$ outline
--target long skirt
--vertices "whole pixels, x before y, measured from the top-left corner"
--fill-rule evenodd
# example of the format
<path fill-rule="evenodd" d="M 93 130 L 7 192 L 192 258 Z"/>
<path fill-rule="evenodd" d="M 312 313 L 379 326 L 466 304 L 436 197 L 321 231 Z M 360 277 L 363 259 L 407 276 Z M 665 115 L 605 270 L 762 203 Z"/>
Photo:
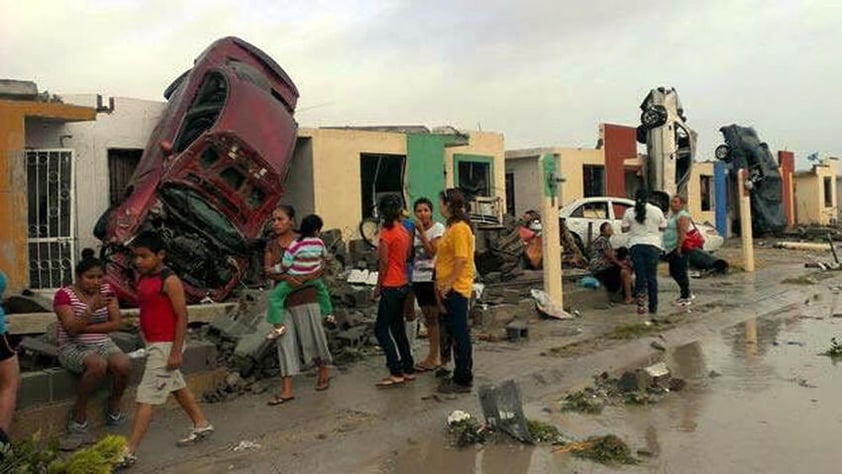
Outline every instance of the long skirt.
<path fill-rule="evenodd" d="M 303 367 L 308 367 L 312 364 L 317 365 L 332 363 L 332 357 L 329 350 L 319 305 L 315 303 L 309 303 L 288 308 L 288 318 L 285 318 L 286 333 L 278 339 L 277 345 L 280 373 L 281 377 L 292 376 L 301 373 Z"/>

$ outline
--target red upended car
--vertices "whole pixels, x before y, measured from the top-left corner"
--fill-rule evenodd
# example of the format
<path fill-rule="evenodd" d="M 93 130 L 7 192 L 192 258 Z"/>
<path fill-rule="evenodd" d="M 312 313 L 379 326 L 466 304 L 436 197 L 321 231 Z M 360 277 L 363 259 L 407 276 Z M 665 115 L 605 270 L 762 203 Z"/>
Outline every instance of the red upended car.
<path fill-rule="evenodd" d="M 205 300 L 222 301 L 247 276 L 249 268 L 262 270 L 262 262 L 256 254 L 265 223 L 282 195 L 282 184 L 288 170 L 296 141 L 297 125 L 293 116 L 299 94 L 292 80 L 274 60 L 252 45 L 238 38 L 228 37 L 216 41 L 199 56 L 193 67 L 174 81 L 164 92 L 168 105 L 151 137 L 120 204 L 110 209 L 100 219 L 93 233 L 103 242 L 102 255 L 106 262 L 106 279 L 116 290 L 121 302 L 135 304 L 135 277 L 129 245 L 133 237 L 142 230 L 155 229 L 161 233 L 167 245 L 168 263 L 183 280 L 188 301 L 193 303 Z"/>

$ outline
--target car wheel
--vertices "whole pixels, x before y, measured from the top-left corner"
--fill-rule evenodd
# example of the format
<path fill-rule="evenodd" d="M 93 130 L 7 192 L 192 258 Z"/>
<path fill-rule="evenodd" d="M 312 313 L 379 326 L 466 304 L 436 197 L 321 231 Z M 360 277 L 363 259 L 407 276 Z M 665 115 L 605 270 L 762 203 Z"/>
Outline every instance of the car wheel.
<path fill-rule="evenodd" d="M 367 218 L 359 223 L 359 231 L 362 238 L 371 248 L 377 248 L 379 240 L 379 236 L 380 224 L 379 220 L 372 218 Z"/>
<path fill-rule="evenodd" d="M 636 139 L 638 143 L 646 145 L 647 141 L 648 130 L 645 126 L 641 125 L 637 127 L 636 132 Z"/>
<path fill-rule="evenodd" d="M 665 124 L 667 120 L 667 111 L 663 106 L 655 105 L 644 110 L 641 115 L 641 124 L 648 129 L 659 127 Z"/>
<path fill-rule="evenodd" d="M 714 154 L 716 159 L 723 161 L 729 161 L 730 149 L 729 145 L 724 144 L 720 144 L 722 145 L 717 146 Z"/>

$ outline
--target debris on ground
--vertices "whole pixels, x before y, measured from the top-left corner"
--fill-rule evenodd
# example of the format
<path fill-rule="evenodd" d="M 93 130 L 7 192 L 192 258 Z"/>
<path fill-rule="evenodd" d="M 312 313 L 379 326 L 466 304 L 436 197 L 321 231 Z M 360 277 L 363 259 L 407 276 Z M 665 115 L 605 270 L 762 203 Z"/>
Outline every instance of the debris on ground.
<path fill-rule="evenodd" d="M 842 344 L 834 336 L 831 340 L 831 344 L 830 348 L 826 351 L 819 354 L 820 355 L 827 356 L 833 358 L 833 359 L 842 358 Z"/>
<path fill-rule="evenodd" d="M 3 459 L 2 472 L 29 473 L 74 474 L 75 473 L 110 474 L 119 462 L 123 451 L 127 443 L 126 438 L 118 435 L 110 435 L 106 436 L 93 445 L 75 452 L 65 459 L 60 458 L 58 443 L 55 439 L 42 439 L 39 433 L 30 438 L 8 444 L 0 444 L 0 459 Z"/>
<path fill-rule="evenodd" d="M 528 419 L 527 424 L 529 432 L 533 440 L 537 443 L 546 443 L 556 445 L 562 445 L 567 442 L 565 438 L 555 425 L 532 419 Z"/>
<path fill-rule="evenodd" d="M 613 378 L 604 372 L 594 378 L 594 385 L 568 394 L 560 401 L 561 411 L 572 411 L 589 414 L 599 414 L 606 405 L 621 405 L 625 404 L 646 405 L 659 402 L 667 393 L 683 390 L 686 386 L 686 381 L 672 376 L 665 363 L 660 362 L 641 369 L 625 372 L 618 378 Z"/>
<path fill-rule="evenodd" d="M 574 456 L 595 461 L 604 464 L 612 465 L 625 464 L 636 464 L 640 461 L 632 456 L 631 450 L 627 444 L 616 435 L 606 435 L 602 436 L 592 437 L 582 441 L 568 444 L 554 450 L 557 453 L 572 453 Z"/>
<path fill-rule="evenodd" d="M 249 440 L 241 440 L 237 445 L 232 448 L 232 451 L 237 452 L 260 449 L 262 446 L 255 441 Z"/>
<path fill-rule="evenodd" d="M 456 447 L 461 448 L 484 443 L 488 440 L 491 435 L 493 430 L 468 413 L 460 410 L 456 410 L 447 417 L 447 427 L 451 442 Z"/>

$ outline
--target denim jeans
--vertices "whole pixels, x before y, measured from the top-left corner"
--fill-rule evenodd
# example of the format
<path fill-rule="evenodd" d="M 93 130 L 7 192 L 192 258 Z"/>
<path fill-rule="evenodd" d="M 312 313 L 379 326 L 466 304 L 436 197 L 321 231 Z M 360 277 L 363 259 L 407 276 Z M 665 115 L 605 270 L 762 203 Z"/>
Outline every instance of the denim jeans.
<path fill-rule="evenodd" d="M 669 271 L 670 275 L 679 286 L 680 290 L 680 298 L 690 298 L 690 284 L 688 272 L 688 263 L 689 257 L 687 253 L 682 253 L 680 254 L 674 250 L 667 257 L 669 265 Z"/>
<path fill-rule="evenodd" d="M 653 245 L 639 244 L 631 247 L 630 252 L 635 273 L 635 285 L 634 292 L 636 297 L 640 298 L 648 293 L 648 309 L 649 313 L 656 313 L 658 306 L 658 292 L 657 269 L 661 252 L 659 248 Z"/>
<path fill-rule="evenodd" d="M 472 351 L 470 333 L 468 321 L 468 299 L 455 291 L 451 291 L 444 298 L 443 302 L 447 313 L 443 318 L 443 331 L 449 333 L 453 341 L 454 363 L 453 382 L 462 385 L 471 385 L 473 381 L 472 368 Z"/>
<path fill-rule="evenodd" d="M 393 376 L 400 376 L 414 373 L 414 363 L 404 321 L 404 310 L 405 302 L 409 292 L 409 286 L 395 288 L 383 288 L 381 292 L 377 317 L 375 324 L 375 335 L 385 354 L 387 366 Z"/>

